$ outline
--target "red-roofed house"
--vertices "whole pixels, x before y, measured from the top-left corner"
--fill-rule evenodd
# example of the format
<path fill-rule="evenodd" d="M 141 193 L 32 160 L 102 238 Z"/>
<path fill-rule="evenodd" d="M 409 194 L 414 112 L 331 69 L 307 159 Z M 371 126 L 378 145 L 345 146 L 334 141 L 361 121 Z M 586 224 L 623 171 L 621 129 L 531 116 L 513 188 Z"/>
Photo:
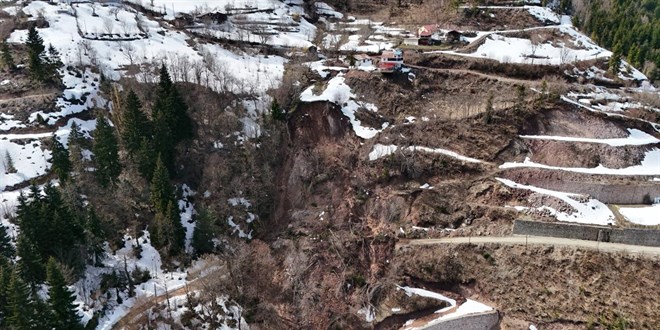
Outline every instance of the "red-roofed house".
<path fill-rule="evenodd" d="M 441 35 L 439 31 L 439 25 L 435 24 L 428 25 L 424 25 L 418 29 L 419 45 L 432 45 L 439 42 L 441 39 Z"/>
<path fill-rule="evenodd" d="M 399 49 L 389 51 L 385 51 L 381 54 L 381 58 L 378 66 L 378 70 L 383 73 L 389 73 L 394 72 L 400 70 L 403 66 L 403 51 Z"/>

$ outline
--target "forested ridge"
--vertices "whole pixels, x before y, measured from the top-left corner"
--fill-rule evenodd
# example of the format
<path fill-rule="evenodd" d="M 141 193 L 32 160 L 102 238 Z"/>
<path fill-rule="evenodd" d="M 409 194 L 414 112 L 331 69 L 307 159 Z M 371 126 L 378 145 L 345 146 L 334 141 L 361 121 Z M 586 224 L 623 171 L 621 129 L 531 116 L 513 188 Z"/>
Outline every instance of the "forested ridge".
<path fill-rule="evenodd" d="M 614 58 L 622 58 L 641 70 L 652 80 L 660 79 L 658 68 L 660 64 L 660 7 L 657 0 L 613 0 L 609 1 L 593 0 L 574 0 L 574 7 L 575 11 L 574 22 L 579 28 L 583 30 L 602 46 L 614 52 Z"/>

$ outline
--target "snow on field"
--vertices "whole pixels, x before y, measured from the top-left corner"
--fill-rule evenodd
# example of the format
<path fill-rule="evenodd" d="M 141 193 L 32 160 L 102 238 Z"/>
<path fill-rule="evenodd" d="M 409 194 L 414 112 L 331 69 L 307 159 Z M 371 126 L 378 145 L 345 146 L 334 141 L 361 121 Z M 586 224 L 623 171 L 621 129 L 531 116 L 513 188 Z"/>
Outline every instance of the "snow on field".
<path fill-rule="evenodd" d="M 461 155 L 453 151 L 441 148 L 431 148 L 419 146 L 409 146 L 404 148 L 400 148 L 395 145 L 389 145 L 375 144 L 373 150 L 369 154 L 369 160 L 373 161 L 383 157 L 389 156 L 389 155 L 394 153 L 400 149 L 415 152 L 419 151 L 424 152 L 441 154 L 467 162 L 474 163 L 481 163 L 481 160 Z"/>
<path fill-rule="evenodd" d="M 25 127 L 25 125 L 21 123 L 21 121 L 14 119 L 13 115 L 6 114 L 4 113 L 0 113 L 0 131 L 7 131 L 16 128 L 21 128 Z"/>
<path fill-rule="evenodd" d="M 278 56 L 267 56 L 261 55 L 251 56 L 246 54 L 240 55 L 235 54 L 223 48 L 219 45 L 211 44 L 202 45 L 202 50 L 214 58 L 218 66 L 223 68 L 219 71 L 225 75 L 219 75 L 220 83 L 228 84 L 227 90 L 236 93 L 248 93 L 261 95 L 271 88 L 275 88 L 279 86 L 284 72 L 284 67 L 285 59 Z M 223 88 L 218 85 L 218 89 Z"/>
<path fill-rule="evenodd" d="M 636 224 L 643 225 L 651 226 L 660 225 L 660 204 L 656 204 L 651 206 L 635 207 L 620 207 L 619 212 L 629 221 Z"/>
<path fill-rule="evenodd" d="M 142 33 L 135 18 L 136 12 L 120 6 L 101 6 L 84 3 L 80 3 L 73 6 L 78 18 L 77 25 L 84 37 L 91 38 L 107 38 L 118 39 L 137 38 L 141 37 Z"/>
<path fill-rule="evenodd" d="M 495 33 L 487 35 L 483 44 L 479 46 L 475 52 L 471 53 L 460 53 L 453 51 L 447 51 L 443 52 L 463 56 L 494 59 L 501 62 L 510 63 L 518 63 L 558 65 L 576 61 L 588 60 L 605 57 L 609 57 L 612 53 L 596 45 L 587 38 L 581 35 L 569 27 L 560 27 L 559 30 L 563 33 L 572 36 L 574 45 L 568 46 L 561 43 L 557 45 L 549 43 L 534 44 L 529 39 L 510 37 Z M 575 46 L 579 46 L 579 49 L 574 49 Z"/>
<path fill-rule="evenodd" d="M 560 24 L 561 22 L 560 16 L 554 12 L 549 8 L 545 7 L 533 6 L 523 6 L 532 15 L 542 22 L 548 22 L 556 24 Z"/>
<path fill-rule="evenodd" d="M 96 120 L 90 120 L 88 121 L 72 118 L 65 125 L 54 132 L 50 132 L 30 134 L 0 134 L 0 150 L 2 153 L 0 156 L 0 191 L 5 190 L 8 186 L 12 186 L 38 177 L 47 173 L 50 169 L 51 151 L 44 146 L 43 140 L 48 140 L 54 135 L 66 147 L 71 125 L 75 122 L 80 127 L 81 133 L 89 137 L 90 132 L 95 128 Z M 7 154 L 11 159 L 15 172 L 10 171 L 10 166 Z"/>
<path fill-rule="evenodd" d="M 576 199 L 584 196 L 578 194 L 561 192 L 557 191 L 540 188 L 528 185 L 519 184 L 507 179 L 495 178 L 505 185 L 512 188 L 530 190 L 536 193 L 555 197 L 563 201 L 576 210 L 573 214 L 569 214 L 555 210 L 547 206 L 543 206 L 539 208 L 548 210 L 560 221 L 592 224 L 605 225 L 614 224 L 615 220 L 614 216 L 610 209 L 604 204 L 598 200 L 589 198 L 585 203 Z M 516 209 L 521 210 L 527 209 L 527 207 L 516 207 Z"/>
<path fill-rule="evenodd" d="M 254 56 L 234 53 L 215 45 L 198 45 L 199 51 L 192 47 L 185 33 L 161 28 L 158 22 L 151 20 L 142 14 L 136 14 L 148 38 L 127 41 L 83 39 L 78 33 L 75 17 L 60 13 L 60 11 L 69 11 L 68 6 L 63 4 L 53 5 L 40 1 L 33 1 L 22 10 L 35 16 L 41 11 L 50 24 L 49 28 L 37 29 L 45 42 L 53 45 L 60 51 L 64 65 L 90 64 L 97 63 L 104 75 L 113 79 L 119 79 L 119 71 L 132 64 L 167 64 L 174 81 L 198 81 L 215 90 L 246 93 L 263 93 L 268 88 L 279 86 L 285 59 L 275 56 Z M 28 30 L 17 30 L 12 33 L 8 42 L 24 43 Z M 140 80 L 153 81 L 156 77 L 155 71 L 143 72 L 137 75 Z M 91 14 L 81 9 L 77 20 L 86 20 Z"/>
<path fill-rule="evenodd" d="M 50 167 L 51 152 L 44 147 L 40 139 L 46 137 L 50 137 L 52 133 L 46 133 L 42 134 L 24 134 L 26 135 L 12 134 L 0 135 L 0 151 L 2 151 L 2 155 L 0 155 L 0 191 L 4 191 L 6 187 L 21 183 L 37 177 L 46 174 Z M 10 164 L 7 154 L 11 160 Z"/>
<path fill-rule="evenodd" d="M 148 9 L 161 13 L 166 14 L 166 19 L 172 19 L 178 13 L 195 13 L 202 14 L 218 12 L 223 13 L 227 13 L 240 12 L 246 10 L 266 10 L 276 8 L 283 3 L 275 0 L 185 0 L 127 0 L 143 6 Z"/>
<path fill-rule="evenodd" d="M 61 111 L 48 112 L 42 111 L 35 111 L 29 114 L 29 122 L 33 123 L 37 121 L 39 116 L 49 125 L 55 125 L 58 120 L 70 115 L 83 112 L 95 107 L 103 107 L 108 104 L 108 101 L 102 98 L 99 94 L 100 75 L 87 69 L 83 72 L 70 72 L 66 70 L 61 70 L 62 76 L 62 83 L 66 86 L 62 96 L 57 98 L 55 106 Z"/>
<path fill-rule="evenodd" d="M 594 168 L 585 168 L 563 167 L 551 166 L 533 162 L 527 157 L 522 163 L 516 162 L 509 162 L 499 165 L 501 169 L 526 167 L 550 169 L 581 173 L 594 174 L 623 175 L 660 175 L 660 149 L 655 148 L 647 152 L 640 165 L 636 165 L 624 168 L 616 169 L 608 168 L 600 165 Z"/>
<path fill-rule="evenodd" d="M 329 75 L 330 71 L 344 72 L 348 71 L 348 67 L 334 66 L 328 66 L 324 65 L 325 61 L 324 60 L 320 60 L 318 61 L 310 62 L 302 64 L 308 66 L 312 71 L 316 71 L 322 78 L 326 78 Z"/>
<path fill-rule="evenodd" d="M 98 329 L 110 329 L 118 321 L 139 301 L 147 297 L 164 295 L 166 291 L 170 292 L 183 287 L 186 283 L 187 274 L 183 272 L 166 272 L 161 269 L 161 259 L 157 250 L 150 245 L 149 231 L 143 231 L 140 237 L 136 238 L 129 235 L 124 235 L 124 247 L 112 253 L 106 246 L 106 257 L 103 261 L 103 267 L 88 266 L 84 277 L 74 284 L 73 288 L 77 296 L 76 302 L 81 304 L 78 309 L 79 314 L 83 315 L 83 321 L 87 322 L 92 316 L 94 312 L 102 309 L 106 310 L 106 314 L 99 319 Z M 136 268 L 149 271 L 152 278 L 146 282 L 136 285 L 135 289 L 136 297 L 128 297 L 127 292 L 119 292 L 122 299 L 122 304 L 116 304 L 116 294 L 112 289 L 110 299 L 103 295 L 94 300 L 87 293 L 99 290 L 103 274 L 109 274 L 114 271 L 123 273 L 125 265 L 130 273 Z M 142 250 L 138 259 L 135 247 L 138 243 Z"/>
<path fill-rule="evenodd" d="M 218 38 L 270 45 L 274 46 L 293 47 L 305 49 L 314 46 L 312 42 L 316 35 L 316 27 L 304 18 L 304 9 L 298 5 L 286 5 L 282 3 L 274 3 L 279 4 L 268 12 L 261 11 L 245 13 L 230 16 L 227 21 L 220 24 L 198 24 L 187 28 L 191 31 L 209 35 Z"/>
<path fill-rule="evenodd" d="M 389 126 L 388 122 L 383 123 L 380 129 L 362 126 L 360 121 L 355 116 L 355 112 L 361 109 L 366 109 L 373 112 L 377 111 L 377 107 L 373 104 L 361 102 L 355 100 L 356 95 L 352 93 L 351 89 L 344 81 L 343 74 L 340 74 L 327 82 L 327 86 L 321 94 L 317 95 L 314 92 L 316 86 L 311 86 L 301 93 L 300 99 L 304 102 L 326 101 L 334 103 L 342 107 L 342 113 L 349 118 L 353 129 L 357 136 L 366 139 L 372 138 L 381 131 Z"/>
<path fill-rule="evenodd" d="M 631 109 L 642 109 L 652 111 L 660 112 L 660 109 L 652 106 L 632 101 L 629 96 L 617 94 L 619 91 L 607 89 L 608 88 L 594 86 L 592 91 L 579 93 L 577 92 L 569 92 L 564 97 L 589 107 L 591 109 L 606 112 L 613 112 L 617 113 Z M 653 93 L 656 91 L 649 91 L 641 90 L 641 92 Z M 640 92 L 640 89 L 635 90 Z"/>
<path fill-rule="evenodd" d="M 364 39 L 362 35 L 352 35 L 348 37 L 348 41 L 340 46 L 338 50 L 344 51 L 348 51 L 370 53 L 379 53 L 383 50 L 392 49 L 395 45 L 393 41 L 381 40 Z"/>
<path fill-rule="evenodd" d="M 321 2 L 316 2 L 315 4 L 317 11 L 320 15 L 328 16 L 341 19 L 344 15 L 341 13 L 335 10 L 329 5 L 327 3 Z"/>
<path fill-rule="evenodd" d="M 522 135 L 519 137 L 526 139 L 535 139 L 544 140 L 563 141 L 592 143 L 606 144 L 612 146 L 642 145 L 660 143 L 660 140 L 655 137 L 637 129 L 628 129 L 629 133 L 629 136 L 624 138 L 600 139 L 588 138 L 556 136 L 534 135 Z"/>

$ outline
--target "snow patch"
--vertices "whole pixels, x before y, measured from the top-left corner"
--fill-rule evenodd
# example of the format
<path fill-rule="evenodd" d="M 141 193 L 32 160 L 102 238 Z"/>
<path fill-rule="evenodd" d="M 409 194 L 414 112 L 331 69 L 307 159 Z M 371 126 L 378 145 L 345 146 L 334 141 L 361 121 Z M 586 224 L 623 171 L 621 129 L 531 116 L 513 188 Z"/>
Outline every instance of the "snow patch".
<path fill-rule="evenodd" d="M 505 185 L 512 188 L 530 190 L 537 193 L 555 197 L 566 203 L 576 210 L 576 212 L 569 214 L 557 211 L 547 206 L 543 206 L 538 209 L 546 209 L 551 211 L 559 221 L 603 225 L 608 225 L 615 224 L 614 216 L 610 209 L 603 203 L 595 199 L 589 198 L 585 203 L 574 198 L 578 197 L 582 197 L 582 195 L 571 193 L 560 192 L 517 183 L 507 179 L 495 178 Z M 524 210 L 528 207 L 516 207 L 517 210 Z"/>
<path fill-rule="evenodd" d="M 619 212 L 629 221 L 635 224 L 641 225 L 650 226 L 660 225 L 660 204 L 656 204 L 651 206 L 635 207 L 623 207 L 619 208 Z"/>

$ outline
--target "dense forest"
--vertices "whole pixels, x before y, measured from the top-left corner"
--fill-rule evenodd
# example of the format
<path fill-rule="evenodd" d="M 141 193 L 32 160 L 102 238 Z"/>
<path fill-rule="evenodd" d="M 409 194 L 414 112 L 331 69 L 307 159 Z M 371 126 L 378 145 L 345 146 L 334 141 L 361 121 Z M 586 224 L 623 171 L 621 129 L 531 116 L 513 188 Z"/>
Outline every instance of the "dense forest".
<path fill-rule="evenodd" d="M 609 1 L 593 0 L 573 0 L 575 12 L 574 23 L 586 32 L 597 42 L 605 48 L 613 50 L 615 58 L 623 58 L 635 67 L 639 68 L 653 81 L 660 79 L 660 74 L 658 68 L 660 64 L 660 7 L 657 0 L 613 0 Z"/>
<path fill-rule="evenodd" d="M 174 163 L 177 144 L 194 136 L 192 122 L 187 113 L 187 106 L 164 64 L 160 71 L 159 83 L 155 86 L 150 115 L 145 112 L 138 96 L 131 90 L 117 92 L 119 106 L 110 119 L 100 115 L 90 141 L 73 122 L 66 146 L 54 135 L 49 142 L 52 153 L 52 173 L 60 180 L 57 185 L 50 183 L 40 186 L 35 183 L 18 198 L 17 213 L 9 220 L 21 227 L 15 237 L 16 247 L 11 244 L 12 239 L 4 226 L 0 226 L 0 328 L 23 329 L 75 329 L 82 328 L 74 303 L 74 293 L 66 286 L 81 278 L 87 265 L 100 265 L 105 253 L 104 242 L 121 240 L 121 232 L 118 228 L 126 225 L 104 219 L 82 192 L 82 186 L 92 184 L 100 194 L 116 189 L 118 177 L 125 170 L 134 169 L 149 187 L 149 213 L 155 215 L 145 223 L 151 230 L 150 242 L 167 259 L 183 255 L 185 233 L 177 205 L 177 190 L 170 177 L 176 174 Z M 30 79 L 36 84 L 57 86 L 60 82 L 56 70 L 61 64 L 53 47 L 45 47 L 41 37 L 33 25 L 29 30 L 27 41 Z M 148 279 L 148 272 L 137 269 L 123 274 L 112 273 L 103 278 L 105 290 L 128 291 L 131 297 L 133 286 Z M 211 238 L 203 225 L 196 231 L 192 245 L 197 253 L 208 252 Z M 8 70 L 19 70 L 13 64 L 13 55 L 5 43 L 0 51 Z M 92 160 L 85 159 L 83 150 L 92 150 Z M 48 289 L 44 299 L 44 283 Z M 88 327 L 94 327 L 94 322 L 89 322 Z"/>

